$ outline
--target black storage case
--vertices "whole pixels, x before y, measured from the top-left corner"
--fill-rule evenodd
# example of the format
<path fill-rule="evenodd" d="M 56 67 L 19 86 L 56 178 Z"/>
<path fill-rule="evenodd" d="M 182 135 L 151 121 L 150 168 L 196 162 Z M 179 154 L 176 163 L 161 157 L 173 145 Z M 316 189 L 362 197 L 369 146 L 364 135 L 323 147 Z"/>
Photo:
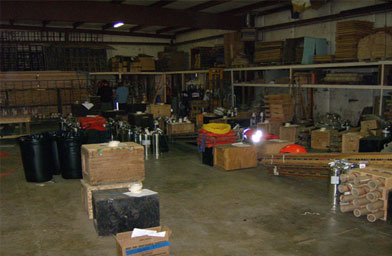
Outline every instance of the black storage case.
<path fill-rule="evenodd" d="M 130 113 L 128 115 L 128 120 L 129 124 L 140 127 L 145 128 L 149 128 L 153 129 L 154 127 L 154 123 L 153 114 L 144 113 L 140 114 Z"/>
<path fill-rule="evenodd" d="M 360 139 L 359 152 L 380 152 L 383 148 L 384 150 L 384 145 L 392 141 L 392 137 L 373 136 L 370 136 Z"/>
<path fill-rule="evenodd" d="M 214 166 L 214 160 L 213 151 L 213 147 L 208 148 L 206 147 L 202 153 L 202 163 L 207 165 Z"/>
<path fill-rule="evenodd" d="M 97 191 L 93 191 L 92 196 L 93 208 L 94 224 L 97 231 L 98 235 L 103 236 L 120 233 L 121 232 L 131 231 L 135 228 L 147 228 L 159 226 L 160 222 L 159 199 L 158 194 L 138 197 L 132 197 L 122 194 L 125 192 L 129 192 L 129 190 L 125 188 L 121 189 L 113 189 Z"/>

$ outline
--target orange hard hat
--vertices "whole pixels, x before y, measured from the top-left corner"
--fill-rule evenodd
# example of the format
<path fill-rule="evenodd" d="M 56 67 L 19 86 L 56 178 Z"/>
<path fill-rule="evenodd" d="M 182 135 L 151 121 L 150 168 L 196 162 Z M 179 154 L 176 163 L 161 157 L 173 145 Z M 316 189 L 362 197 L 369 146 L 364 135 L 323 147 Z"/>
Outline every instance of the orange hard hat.
<path fill-rule="evenodd" d="M 293 144 L 289 145 L 288 145 L 282 148 L 279 153 L 307 153 L 307 150 L 303 147 L 299 145 Z"/>

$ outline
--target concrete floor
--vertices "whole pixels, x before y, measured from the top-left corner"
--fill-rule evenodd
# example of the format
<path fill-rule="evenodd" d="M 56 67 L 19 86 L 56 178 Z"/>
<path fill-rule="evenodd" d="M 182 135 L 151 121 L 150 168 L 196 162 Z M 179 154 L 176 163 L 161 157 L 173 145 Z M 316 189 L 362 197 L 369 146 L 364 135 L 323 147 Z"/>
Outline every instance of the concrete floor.
<path fill-rule="evenodd" d="M 356 218 L 350 213 L 345 214 L 339 213 L 334 214 L 329 211 L 326 180 L 280 177 L 272 176 L 260 167 L 256 168 L 229 172 L 223 172 L 202 164 L 194 146 L 177 144 L 173 149 L 160 160 L 150 160 L 146 162 L 146 178 L 144 186 L 160 193 L 161 224 L 166 225 L 172 229 L 173 233 L 170 240 L 172 255 L 270 255 L 392 255 L 392 226 L 382 221 L 370 223 L 364 218 Z M 20 159 L 18 146 L 6 147 L 4 145 L 13 145 L 13 141 L 1 141 L 0 151 L 12 154 L 12 157 L 1 158 L 1 175 L 8 171 L 8 175 L 0 177 L 1 187 L 1 218 L 0 255 L 24 256 L 29 255 L 79 255 L 115 255 L 115 242 L 113 237 L 98 237 L 91 222 L 83 210 L 81 201 L 79 180 L 66 180 L 56 175 L 52 182 L 41 184 L 27 183 L 24 178 L 23 168 L 10 169 L 18 166 Z"/>

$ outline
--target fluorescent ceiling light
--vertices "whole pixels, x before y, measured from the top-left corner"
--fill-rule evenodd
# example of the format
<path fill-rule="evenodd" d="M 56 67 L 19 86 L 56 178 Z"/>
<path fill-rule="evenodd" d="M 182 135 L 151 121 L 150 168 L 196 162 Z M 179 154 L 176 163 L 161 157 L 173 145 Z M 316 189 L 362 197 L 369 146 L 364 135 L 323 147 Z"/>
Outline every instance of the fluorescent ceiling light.
<path fill-rule="evenodd" d="M 125 24 L 122 22 L 117 22 L 113 24 L 113 27 L 116 28 L 123 26 Z"/>

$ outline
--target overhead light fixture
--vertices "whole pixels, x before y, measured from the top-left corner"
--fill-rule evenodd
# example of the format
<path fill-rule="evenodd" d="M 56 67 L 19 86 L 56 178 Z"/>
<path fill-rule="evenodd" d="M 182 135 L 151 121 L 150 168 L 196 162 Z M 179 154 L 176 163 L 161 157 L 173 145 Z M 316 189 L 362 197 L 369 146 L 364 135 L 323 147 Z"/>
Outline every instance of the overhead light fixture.
<path fill-rule="evenodd" d="M 122 22 L 117 22 L 113 24 L 113 27 L 116 28 L 123 26 L 125 24 Z"/>

